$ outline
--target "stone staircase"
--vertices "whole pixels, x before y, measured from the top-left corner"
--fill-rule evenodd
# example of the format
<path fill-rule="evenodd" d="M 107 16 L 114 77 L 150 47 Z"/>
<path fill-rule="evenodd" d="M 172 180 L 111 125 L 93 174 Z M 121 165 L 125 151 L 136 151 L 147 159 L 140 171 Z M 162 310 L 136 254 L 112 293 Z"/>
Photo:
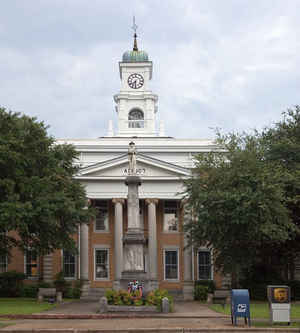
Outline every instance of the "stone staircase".
<path fill-rule="evenodd" d="M 105 292 L 105 289 L 101 288 L 89 288 L 89 289 L 88 293 L 84 293 L 86 294 L 80 298 L 81 300 L 92 301 L 99 301 L 102 296 L 104 296 Z"/>

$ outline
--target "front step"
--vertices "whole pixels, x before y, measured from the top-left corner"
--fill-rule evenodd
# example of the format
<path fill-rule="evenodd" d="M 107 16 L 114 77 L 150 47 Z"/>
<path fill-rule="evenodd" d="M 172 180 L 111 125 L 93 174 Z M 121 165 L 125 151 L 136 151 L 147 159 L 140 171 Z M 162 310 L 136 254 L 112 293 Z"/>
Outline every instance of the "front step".
<path fill-rule="evenodd" d="M 87 300 L 96 301 L 101 300 L 99 299 L 105 295 L 105 288 L 89 288 L 88 294 L 79 298 L 82 300 Z"/>

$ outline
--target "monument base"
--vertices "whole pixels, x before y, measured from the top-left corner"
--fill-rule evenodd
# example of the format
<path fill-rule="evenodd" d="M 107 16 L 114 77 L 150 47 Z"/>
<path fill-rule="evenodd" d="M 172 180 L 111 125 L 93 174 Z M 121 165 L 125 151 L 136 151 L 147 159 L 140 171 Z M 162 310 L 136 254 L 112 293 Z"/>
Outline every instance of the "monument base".
<path fill-rule="evenodd" d="M 132 228 L 128 230 L 123 238 L 123 243 L 128 244 L 144 244 L 146 241 L 143 232 L 138 228 L 134 229 Z"/>
<path fill-rule="evenodd" d="M 143 285 L 144 289 L 148 286 L 146 286 L 147 275 L 144 271 L 136 270 L 133 270 L 129 271 L 123 271 L 122 273 L 122 277 L 120 281 L 121 290 L 122 289 L 127 290 L 129 282 L 132 282 L 136 280 Z"/>

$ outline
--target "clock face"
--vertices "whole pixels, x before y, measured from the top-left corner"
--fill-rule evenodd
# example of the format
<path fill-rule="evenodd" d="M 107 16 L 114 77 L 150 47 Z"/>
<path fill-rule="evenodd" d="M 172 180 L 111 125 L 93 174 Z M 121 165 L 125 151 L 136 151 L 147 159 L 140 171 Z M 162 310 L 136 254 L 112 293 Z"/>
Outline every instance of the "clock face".
<path fill-rule="evenodd" d="M 133 74 L 131 74 L 128 78 L 128 83 L 129 87 L 130 87 L 134 89 L 138 89 L 142 87 L 144 83 L 144 79 L 142 75 L 135 73 Z"/>

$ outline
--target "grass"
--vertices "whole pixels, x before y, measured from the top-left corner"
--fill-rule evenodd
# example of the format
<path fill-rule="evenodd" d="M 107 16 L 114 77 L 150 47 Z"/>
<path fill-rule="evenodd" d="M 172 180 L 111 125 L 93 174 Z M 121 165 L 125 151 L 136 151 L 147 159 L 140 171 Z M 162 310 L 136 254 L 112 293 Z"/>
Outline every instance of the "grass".
<path fill-rule="evenodd" d="M 250 303 L 250 312 L 251 318 L 262 319 L 269 319 L 269 308 L 268 303 Z M 229 304 L 225 304 L 225 309 L 223 309 L 223 306 L 219 304 L 211 304 L 213 305 L 209 306 L 212 310 L 229 315 L 231 314 L 231 308 Z M 300 319 L 300 304 L 292 304 L 291 307 L 291 319 Z"/>
<path fill-rule="evenodd" d="M 0 298 L 0 315 L 15 314 L 29 314 L 36 313 L 52 309 L 56 306 L 55 304 L 51 304 L 46 302 L 38 303 L 36 299 L 26 298 Z"/>
<path fill-rule="evenodd" d="M 251 324 L 252 326 L 257 327 L 265 327 L 282 328 L 298 328 L 300 327 L 300 323 L 298 322 L 293 322 L 289 325 L 288 325 L 285 323 L 275 323 L 272 325 L 269 324 L 271 323 L 264 321 L 265 322 L 257 321 L 252 321 Z"/>

